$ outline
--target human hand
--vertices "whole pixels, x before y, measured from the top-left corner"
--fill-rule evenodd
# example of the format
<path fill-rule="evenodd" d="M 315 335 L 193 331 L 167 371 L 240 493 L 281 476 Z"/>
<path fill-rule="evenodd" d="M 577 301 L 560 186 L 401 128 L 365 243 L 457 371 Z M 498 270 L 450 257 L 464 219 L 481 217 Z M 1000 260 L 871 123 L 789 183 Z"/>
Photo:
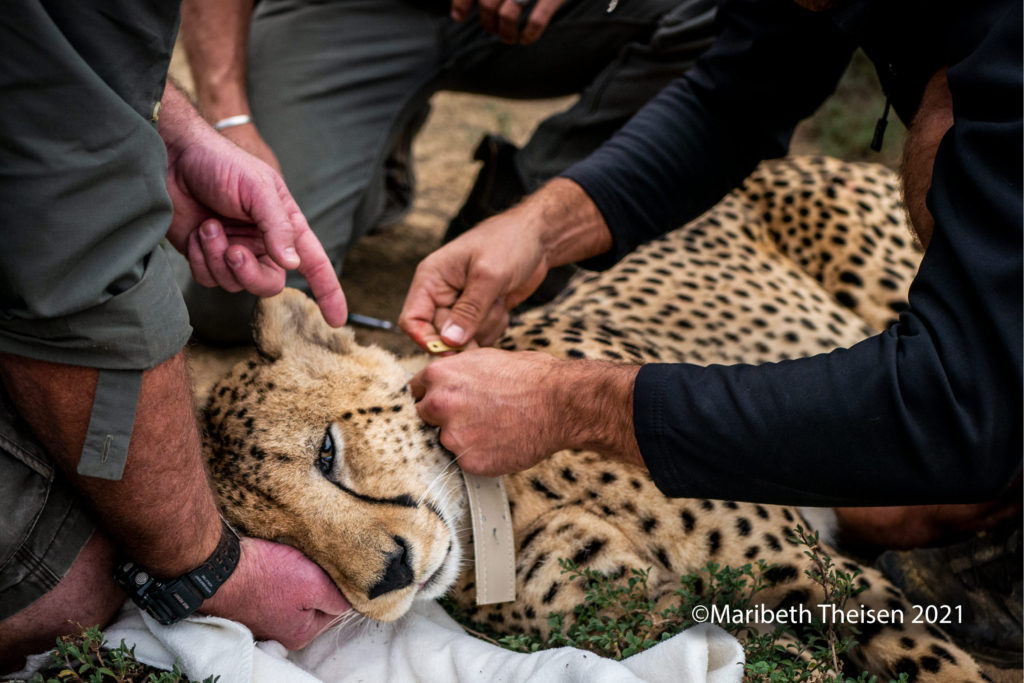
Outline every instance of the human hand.
<path fill-rule="evenodd" d="M 260 134 L 254 123 L 249 123 L 227 128 L 220 133 L 229 139 L 244 150 L 263 161 L 276 171 L 279 175 L 283 175 L 279 160 L 276 155 Z"/>
<path fill-rule="evenodd" d="M 561 360 L 542 353 L 476 349 L 434 360 L 408 382 L 421 420 L 440 428 L 440 442 L 455 455 L 461 468 L 472 474 L 495 476 L 528 469 L 559 450 L 570 448 L 591 449 L 623 461 L 644 465 L 633 430 L 633 389 L 640 366 L 585 360 Z"/>
<path fill-rule="evenodd" d="M 545 30 L 553 16 L 564 0 L 537 0 L 529 12 L 526 24 L 520 34 L 519 27 L 521 17 L 528 0 L 521 3 L 514 0 L 479 0 L 479 13 L 482 26 L 487 31 L 500 37 L 502 41 L 508 44 L 516 44 L 528 45 L 537 41 Z M 458 22 L 465 21 L 475 0 L 451 0 L 451 17 Z"/>
<path fill-rule="evenodd" d="M 469 473 L 493 476 L 527 469 L 568 444 L 569 434 L 559 394 L 564 385 L 566 362 L 541 353 L 500 351 L 495 349 L 475 349 L 435 360 L 409 381 L 421 420 L 440 427 L 441 443 L 456 456 L 460 466 Z"/>
<path fill-rule="evenodd" d="M 254 538 L 241 538 L 241 558 L 236 570 L 214 595 L 202 605 L 201 612 L 240 621 L 250 629 L 257 640 L 277 640 L 288 649 L 301 649 L 335 622 L 339 616 L 352 608 L 324 571 L 295 548 Z"/>
<path fill-rule="evenodd" d="M 528 297 L 543 280 L 548 268 L 544 245 L 517 208 L 490 218 L 425 258 L 417 268 L 399 318 L 399 325 L 416 343 L 425 349 L 427 342 L 440 338 L 449 345 L 460 346 L 474 339 L 484 347 L 494 342 L 506 327 L 509 311 Z"/>
<path fill-rule="evenodd" d="M 244 290 L 263 297 L 279 293 L 285 284 L 285 270 L 297 268 L 305 276 L 327 322 L 333 326 L 344 324 L 348 309 L 333 266 L 278 173 L 206 125 L 179 91 L 168 85 L 159 128 L 168 150 L 168 191 L 174 205 L 173 220 L 166 236 L 173 246 L 188 257 L 194 279 L 204 286 L 219 286 L 233 292 Z"/>

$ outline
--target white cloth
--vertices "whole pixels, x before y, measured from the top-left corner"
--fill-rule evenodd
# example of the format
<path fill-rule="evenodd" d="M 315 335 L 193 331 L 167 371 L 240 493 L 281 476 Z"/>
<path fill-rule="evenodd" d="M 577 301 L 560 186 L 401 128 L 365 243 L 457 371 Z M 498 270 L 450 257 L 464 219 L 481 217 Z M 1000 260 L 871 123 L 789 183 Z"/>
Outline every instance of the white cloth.
<path fill-rule="evenodd" d="M 709 683 L 740 683 L 744 658 L 740 642 L 717 626 L 704 624 L 692 628 L 644 652 L 619 662 L 573 648 L 561 648 L 530 654 L 513 653 L 470 636 L 434 602 L 420 602 L 400 621 L 387 625 L 363 619 L 323 634 L 302 651 L 290 652 L 274 641 L 256 643 L 247 628 L 233 621 L 198 615 L 172 626 L 161 626 L 128 602 L 116 622 L 104 630 L 109 646 L 133 642 L 138 660 L 169 670 L 177 661 L 186 675 L 198 680 L 219 674 L 221 683 L 354 683 L 361 681 L 460 683 L 475 681 L 491 683 L 632 683 L 636 682 Z M 30 664 L 42 665 L 46 662 L 34 658 Z"/>

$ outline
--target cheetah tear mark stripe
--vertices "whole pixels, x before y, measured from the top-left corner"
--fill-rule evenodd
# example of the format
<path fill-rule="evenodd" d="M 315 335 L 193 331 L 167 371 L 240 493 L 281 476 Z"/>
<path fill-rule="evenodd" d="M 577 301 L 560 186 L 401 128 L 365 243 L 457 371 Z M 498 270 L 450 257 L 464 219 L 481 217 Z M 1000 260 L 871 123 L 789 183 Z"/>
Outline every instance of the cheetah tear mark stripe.
<path fill-rule="evenodd" d="M 506 491 L 501 477 L 493 478 L 464 473 L 473 532 L 476 587 L 476 604 L 479 605 L 515 601 L 515 552 L 511 516 Z"/>
<path fill-rule="evenodd" d="M 418 508 L 419 506 L 409 494 L 401 494 L 398 496 L 387 498 L 375 497 L 360 493 L 338 482 L 332 481 L 334 485 L 347 494 L 359 500 L 375 504 L 384 505 L 393 505 L 410 508 Z M 448 522 L 440 510 L 433 502 L 425 501 L 425 505 L 432 512 L 448 527 Z M 255 488 L 251 490 L 255 493 L 261 493 Z"/>
<path fill-rule="evenodd" d="M 347 494 L 361 501 L 382 505 L 394 505 L 402 507 L 414 508 L 418 507 L 414 499 L 408 494 L 401 494 L 397 496 L 388 498 L 380 497 L 376 497 L 360 493 L 336 481 L 331 481 L 335 486 Z"/>

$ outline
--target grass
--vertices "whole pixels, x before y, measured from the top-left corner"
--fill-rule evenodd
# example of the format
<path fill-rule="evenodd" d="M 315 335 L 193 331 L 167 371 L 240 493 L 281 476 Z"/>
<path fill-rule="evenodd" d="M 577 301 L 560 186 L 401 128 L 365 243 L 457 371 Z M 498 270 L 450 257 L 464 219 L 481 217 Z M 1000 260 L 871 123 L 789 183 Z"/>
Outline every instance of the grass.
<path fill-rule="evenodd" d="M 585 585 L 586 598 L 568 621 L 563 615 L 550 615 L 551 636 L 547 641 L 523 635 L 501 636 L 480 624 L 467 625 L 474 634 L 520 653 L 566 645 L 587 649 L 612 658 L 622 658 L 646 649 L 694 624 L 689 614 L 695 604 L 749 605 L 763 586 L 761 577 L 767 568 L 763 564 L 732 568 L 709 563 L 701 572 L 680 577 L 677 606 L 659 613 L 646 597 L 647 570 L 633 569 L 618 582 L 562 560 L 563 573 Z M 794 140 L 795 153 L 816 153 L 851 160 L 875 161 L 897 169 L 906 130 L 892 113 L 880 153 L 869 149 L 876 122 L 884 109 L 885 99 L 869 59 L 858 50 L 834 93 L 812 117 L 799 125 Z M 729 626 L 743 642 L 747 661 L 744 679 L 766 683 L 821 680 L 870 681 L 868 673 L 851 679 L 844 675 L 842 653 L 856 644 L 854 638 L 819 624 L 801 639 L 793 640 L 793 634 L 780 629 L 763 635 L 748 627 Z M 179 669 L 161 671 L 138 662 L 132 649 L 123 642 L 116 648 L 108 648 L 99 629 L 92 627 L 58 640 L 51 654 L 51 666 L 28 680 L 32 683 L 98 682 L 192 683 Z M 836 569 L 817 543 L 817 536 L 797 529 L 815 568 L 812 578 L 824 587 L 828 601 L 843 601 L 852 594 L 852 577 Z M 495 109 L 495 116 L 502 133 L 508 128 L 507 114 Z M 445 607 L 459 619 L 459 609 L 449 601 Z"/>
<path fill-rule="evenodd" d="M 139 662 L 135 655 L 135 646 L 128 647 L 124 641 L 114 648 L 109 648 L 100 629 L 95 627 L 81 628 L 77 635 L 63 636 L 57 639 L 55 648 L 50 653 L 50 662 L 48 666 L 28 679 L 27 683 L 193 683 L 190 678 L 184 675 L 177 664 L 168 672 Z M 218 676 L 205 679 L 202 683 L 216 683 Z"/>

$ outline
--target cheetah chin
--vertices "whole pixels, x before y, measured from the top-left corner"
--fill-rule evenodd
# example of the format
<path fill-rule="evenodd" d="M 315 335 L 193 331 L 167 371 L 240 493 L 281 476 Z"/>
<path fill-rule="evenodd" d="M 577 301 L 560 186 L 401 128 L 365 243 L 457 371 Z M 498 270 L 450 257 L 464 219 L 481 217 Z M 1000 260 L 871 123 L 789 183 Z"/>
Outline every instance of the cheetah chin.
<path fill-rule="evenodd" d="M 302 293 L 290 290 L 260 305 L 257 316 L 258 357 L 238 365 L 214 390 L 205 413 L 206 457 L 224 513 L 243 533 L 293 544 L 324 568 L 354 608 L 366 616 L 387 622 L 404 615 L 415 599 L 435 599 L 448 591 L 462 570 L 466 508 L 461 473 L 438 439 L 437 430 L 419 421 L 407 385 L 408 373 L 385 351 L 357 346 L 349 329 L 334 330 L 324 325 L 315 305 Z"/>
<path fill-rule="evenodd" d="M 257 355 L 239 364 L 215 387 L 205 413 L 205 452 L 224 514 L 248 535 L 286 539 L 323 566 L 359 613 L 389 621 L 405 614 L 414 599 L 431 599 L 448 591 L 469 617 L 505 634 L 547 634 L 549 613 L 561 613 L 569 621 L 585 589 L 561 573 L 560 557 L 614 578 L 649 567 L 648 596 L 661 609 L 673 603 L 681 574 L 699 572 L 709 561 L 737 567 L 765 560 L 764 589 L 755 596 L 767 608 L 805 605 L 816 614 L 822 591 L 805 573 L 811 562 L 788 537 L 794 524 L 808 525 L 798 509 L 727 501 L 665 498 L 644 470 L 584 452 L 561 451 L 530 470 L 505 477 L 516 545 L 516 602 L 476 606 L 473 573 L 461 558 L 472 556 L 462 478 L 432 428 L 419 421 L 407 386 L 408 374 L 391 354 L 357 345 L 349 331 L 329 329 L 309 298 L 292 290 L 260 304 L 256 323 Z M 559 357 L 631 362 L 759 363 L 814 354 L 851 344 L 886 327 L 906 305 L 906 293 L 921 257 L 907 228 L 894 175 L 879 166 L 796 157 L 763 164 L 743 185 L 698 219 L 640 248 L 607 272 L 577 276 L 559 299 L 512 322 L 500 348 L 543 351 Z M 934 625 L 861 624 L 855 663 L 886 679 L 903 673 L 918 681 L 984 680 L 977 664 Z M 913 611 L 904 596 L 879 573 L 828 549 L 838 568 L 860 573 L 856 601 L 868 609 Z"/>

